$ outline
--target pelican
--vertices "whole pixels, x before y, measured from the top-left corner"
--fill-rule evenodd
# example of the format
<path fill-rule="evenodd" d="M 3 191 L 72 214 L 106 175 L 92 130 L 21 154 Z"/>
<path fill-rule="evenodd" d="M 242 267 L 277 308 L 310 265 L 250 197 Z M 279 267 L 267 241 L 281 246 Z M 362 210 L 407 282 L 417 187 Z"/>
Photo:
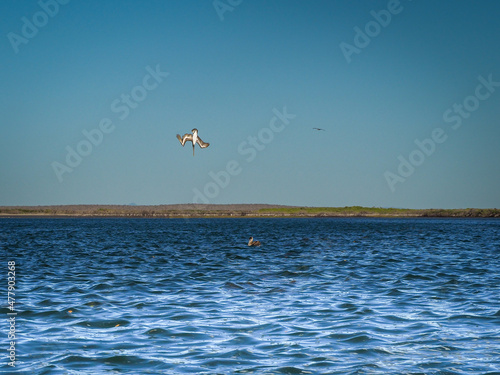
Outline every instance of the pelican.
<path fill-rule="evenodd" d="M 253 237 L 250 237 L 249 239 L 248 246 L 259 246 L 261 245 L 260 241 L 255 241 L 254 242 Z"/>
<path fill-rule="evenodd" d="M 194 157 L 195 144 L 198 143 L 198 144 L 201 148 L 205 148 L 209 146 L 209 143 L 203 142 L 199 136 L 198 135 L 198 131 L 196 128 L 192 129 L 192 134 L 187 133 L 182 136 L 182 138 L 179 134 L 175 135 L 183 147 L 187 141 L 191 141 L 192 143 L 193 151 L 193 155 Z"/>

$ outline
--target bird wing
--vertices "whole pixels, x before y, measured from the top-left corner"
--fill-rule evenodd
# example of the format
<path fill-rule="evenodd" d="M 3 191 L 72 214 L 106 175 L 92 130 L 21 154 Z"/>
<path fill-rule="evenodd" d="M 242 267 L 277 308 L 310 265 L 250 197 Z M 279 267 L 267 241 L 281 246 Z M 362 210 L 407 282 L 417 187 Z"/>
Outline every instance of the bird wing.
<path fill-rule="evenodd" d="M 209 146 L 211 144 L 202 141 L 200 137 L 198 137 L 196 142 L 201 148 L 205 148 Z"/>
<path fill-rule="evenodd" d="M 181 139 L 181 137 L 178 133 L 177 136 L 177 138 L 180 142 L 183 147 L 187 141 L 191 141 L 191 143 L 193 139 L 193 135 L 188 133 L 187 133 L 183 135 Z"/>

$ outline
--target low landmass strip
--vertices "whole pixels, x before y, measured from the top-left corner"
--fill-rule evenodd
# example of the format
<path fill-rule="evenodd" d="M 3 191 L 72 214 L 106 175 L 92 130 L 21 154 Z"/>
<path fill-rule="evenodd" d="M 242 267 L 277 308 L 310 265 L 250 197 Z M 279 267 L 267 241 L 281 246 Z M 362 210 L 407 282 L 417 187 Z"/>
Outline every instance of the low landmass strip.
<path fill-rule="evenodd" d="M 411 209 L 364 207 L 357 206 L 343 207 L 308 207 L 259 204 L 174 204 L 170 205 L 153 205 L 149 206 L 127 205 L 71 205 L 49 206 L 0 206 L 0 217 L 112 217 L 179 218 L 254 217 L 475 217 L 482 218 L 500 217 L 500 209 L 480 209 L 476 208 L 458 209 Z"/>

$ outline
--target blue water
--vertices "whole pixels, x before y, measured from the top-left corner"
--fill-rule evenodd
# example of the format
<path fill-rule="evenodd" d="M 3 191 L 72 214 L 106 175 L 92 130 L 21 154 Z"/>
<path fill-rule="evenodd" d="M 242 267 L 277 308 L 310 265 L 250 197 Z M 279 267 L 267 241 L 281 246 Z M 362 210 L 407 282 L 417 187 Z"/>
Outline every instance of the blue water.
<path fill-rule="evenodd" d="M 7 274 L 7 260 L 16 262 L 16 368 L 8 367 L 6 334 L 3 334 L 0 372 L 28 374 L 487 374 L 500 373 L 500 219 L 356 219 L 0 219 L 0 250 L 4 279 Z M 7 321 L 6 280 L 2 291 L 1 312 Z M 246 244 L 250 235 L 263 243 L 259 248 L 250 248 Z"/>

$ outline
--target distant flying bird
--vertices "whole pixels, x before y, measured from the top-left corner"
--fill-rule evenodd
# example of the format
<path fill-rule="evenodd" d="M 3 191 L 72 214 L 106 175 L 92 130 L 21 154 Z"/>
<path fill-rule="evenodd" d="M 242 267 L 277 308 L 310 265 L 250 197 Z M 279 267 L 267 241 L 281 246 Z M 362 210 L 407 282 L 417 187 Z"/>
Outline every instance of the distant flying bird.
<path fill-rule="evenodd" d="M 312 129 L 320 131 L 325 131 L 325 129 L 313 127 L 315 128 Z"/>
<path fill-rule="evenodd" d="M 209 146 L 209 143 L 203 142 L 199 136 L 198 135 L 198 131 L 196 128 L 192 129 L 192 134 L 187 133 L 182 136 L 182 138 L 179 134 L 175 135 L 183 147 L 187 141 L 191 141 L 192 143 L 193 151 L 193 155 L 194 157 L 195 144 L 197 143 L 201 148 L 205 148 Z"/>
<path fill-rule="evenodd" d="M 260 241 L 255 241 L 254 242 L 253 237 L 250 237 L 248 244 L 248 246 L 259 246 L 261 245 Z"/>

